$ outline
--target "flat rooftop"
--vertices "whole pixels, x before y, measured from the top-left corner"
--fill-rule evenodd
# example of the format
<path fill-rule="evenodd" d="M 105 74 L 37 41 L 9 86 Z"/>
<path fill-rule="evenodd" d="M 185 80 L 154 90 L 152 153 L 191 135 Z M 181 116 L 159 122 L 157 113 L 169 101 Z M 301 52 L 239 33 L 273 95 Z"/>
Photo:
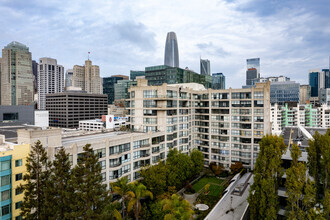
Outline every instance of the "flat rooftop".
<path fill-rule="evenodd" d="M 17 129 L 34 129 L 39 128 L 39 127 L 31 125 L 13 125 L 11 126 L 0 126 L 0 134 L 5 136 L 6 141 L 11 142 L 16 142 L 17 140 Z"/>

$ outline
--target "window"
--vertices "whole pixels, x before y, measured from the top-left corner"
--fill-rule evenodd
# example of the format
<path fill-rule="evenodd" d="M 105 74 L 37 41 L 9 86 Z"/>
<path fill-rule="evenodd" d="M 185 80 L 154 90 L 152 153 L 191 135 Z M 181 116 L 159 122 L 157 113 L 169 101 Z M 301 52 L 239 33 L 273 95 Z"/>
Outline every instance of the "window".
<path fill-rule="evenodd" d="M 152 98 L 157 97 L 157 90 L 144 90 L 143 93 L 143 97 L 146 98 Z"/>
<path fill-rule="evenodd" d="M 1 209 L 1 215 L 0 216 L 4 216 L 10 213 L 10 205 L 4 205 L 6 206 L 2 206 Z"/>
<path fill-rule="evenodd" d="M 106 173 L 104 172 L 105 173 L 101 173 L 103 183 L 105 180 L 106 182 Z"/>
<path fill-rule="evenodd" d="M 103 149 L 94 150 L 94 154 L 95 154 L 99 157 L 97 158 L 101 158 L 105 157 L 106 152 L 105 154 L 105 148 L 101 148 Z"/>
<path fill-rule="evenodd" d="M 9 160 L 7 161 L 2 161 L 0 162 L 1 164 L 1 171 L 9 170 L 11 168 L 10 164 L 11 166 L 11 161 Z"/>
<path fill-rule="evenodd" d="M 14 218 L 16 219 L 14 220 L 22 220 L 22 216 L 18 216 Z"/>
<path fill-rule="evenodd" d="M 3 113 L 3 121 L 16 121 L 20 118 L 18 118 L 18 113 Z"/>
<path fill-rule="evenodd" d="M 17 195 L 22 194 L 23 190 L 19 188 L 16 188 L 15 191 L 15 195 Z"/>
<path fill-rule="evenodd" d="M 15 205 L 15 209 L 19 209 L 21 207 L 22 201 L 18 202 L 16 202 Z"/>
<path fill-rule="evenodd" d="M 1 186 L 9 185 L 10 183 L 10 178 L 11 180 L 10 175 L 5 175 L 7 176 L 2 176 L 1 179 Z"/>
<path fill-rule="evenodd" d="M 9 199 L 10 199 L 10 194 L 11 196 L 10 191 L 11 190 L 5 190 L 7 191 L 2 191 L 1 194 L 1 201 L 5 201 Z"/>
<path fill-rule="evenodd" d="M 99 162 L 101 169 L 102 170 L 106 168 L 106 161 L 104 160 Z"/>
<path fill-rule="evenodd" d="M 19 167 L 22 166 L 22 159 L 18 159 L 20 160 L 15 160 L 15 167 Z"/>
<path fill-rule="evenodd" d="M 21 172 L 20 174 L 16 174 L 15 176 L 15 180 L 18 181 L 23 179 L 23 176 Z"/>

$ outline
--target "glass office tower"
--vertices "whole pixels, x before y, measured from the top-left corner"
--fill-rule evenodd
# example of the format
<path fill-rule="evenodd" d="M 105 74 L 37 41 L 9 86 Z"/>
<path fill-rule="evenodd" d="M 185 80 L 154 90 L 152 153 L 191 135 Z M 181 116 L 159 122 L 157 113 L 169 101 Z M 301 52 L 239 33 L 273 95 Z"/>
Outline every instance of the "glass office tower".
<path fill-rule="evenodd" d="M 310 72 L 309 75 L 309 84 L 311 87 L 311 97 L 318 97 L 319 83 L 319 72 Z"/>
<path fill-rule="evenodd" d="M 165 47 L 165 52 L 164 65 L 172 67 L 179 67 L 179 59 L 178 46 L 176 34 L 173 32 L 169 32 L 167 35 Z"/>

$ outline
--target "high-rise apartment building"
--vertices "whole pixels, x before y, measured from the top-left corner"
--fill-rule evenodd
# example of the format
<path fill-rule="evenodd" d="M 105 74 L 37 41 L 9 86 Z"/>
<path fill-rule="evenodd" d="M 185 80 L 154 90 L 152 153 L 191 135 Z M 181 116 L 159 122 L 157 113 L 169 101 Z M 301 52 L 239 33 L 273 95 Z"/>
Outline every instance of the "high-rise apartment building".
<path fill-rule="evenodd" d="M 175 33 L 173 32 L 168 32 L 167 35 L 165 46 L 165 50 L 164 65 L 172 67 L 179 67 L 179 55 L 177 38 Z"/>
<path fill-rule="evenodd" d="M 69 69 L 66 71 L 65 78 L 65 87 L 69 87 L 72 86 L 73 69 Z"/>
<path fill-rule="evenodd" d="M 211 75 L 210 62 L 208 59 L 200 59 L 200 74 L 205 75 Z"/>
<path fill-rule="evenodd" d="M 99 66 L 95 65 L 92 65 L 92 61 L 88 59 L 88 60 L 85 61 L 85 65 L 84 66 L 74 65 L 73 70 L 72 82 L 72 86 L 81 88 L 85 91 L 92 94 L 103 94 L 102 82 L 102 78 L 100 76 L 100 70 Z"/>
<path fill-rule="evenodd" d="M 122 75 L 114 75 L 110 77 L 104 77 L 103 80 L 103 94 L 106 94 L 108 97 L 108 104 L 113 104 L 113 103 L 115 99 L 115 84 L 120 80 L 127 80 L 129 79 L 128 76 Z"/>
<path fill-rule="evenodd" d="M 225 89 L 225 75 L 224 77 L 223 73 L 213 73 L 212 76 L 212 88 L 215 89 Z"/>
<path fill-rule="evenodd" d="M 244 89 L 233 89 L 221 90 L 205 89 L 202 85 L 195 83 L 154 86 L 149 86 L 146 79 L 138 79 L 138 86 L 129 88 L 130 96 L 126 103 L 129 110 L 130 124 L 132 130 L 146 132 L 165 132 L 165 149 L 176 148 L 186 153 L 195 148 L 199 149 L 204 154 L 205 166 L 212 162 L 221 163 L 227 168 L 234 162 L 239 161 L 249 168 L 253 168 L 256 159 L 259 151 L 259 142 L 263 135 L 271 133 L 270 114 L 270 83 L 257 83 L 255 87 Z"/>
<path fill-rule="evenodd" d="M 145 71 L 138 71 L 130 70 L 130 80 L 136 80 L 136 77 L 143 76 L 145 76 Z"/>
<path fill-rule="evenodd" d="M 1 105 L 29 105 L 33 103 L 34 97 L 34 87 L 33 85 L 34 77 L 32 73 L 32 61 L 31 54 L 28 47 L 18 42 L 14 41 L 6 46 L 2 51 L 1 74 Z"/>
<path fill-rule="evenodd" d="M 46 109 L 46 94 L 53 93 L 59 93 L 64 91 L 64 68 L 62 65 L 58 65 L 56 59 L 50 58 L 45 58 L 41 58 L 39 59 L 38 72 L 38 109 L 42 109 L 42 110 Z"/>

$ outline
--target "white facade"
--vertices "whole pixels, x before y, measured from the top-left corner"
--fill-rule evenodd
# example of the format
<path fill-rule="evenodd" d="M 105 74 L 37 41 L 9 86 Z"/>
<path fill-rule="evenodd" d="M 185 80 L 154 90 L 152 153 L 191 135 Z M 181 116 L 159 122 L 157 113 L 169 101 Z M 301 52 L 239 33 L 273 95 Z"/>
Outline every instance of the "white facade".
<path fill-rule="evenodd" d="M 36 126 L 40 127 L 45 128 L 49 127 L 49 113 L 48 111 L 36 110 L 34 113 L 35 122 L 35 126 Z"/>
<path fill-rule="evenodd" d="M 57 60 L 56 59 L 48 58 L 40 58 L 39 60 L 38 71 L 38 109 L 44 110 L 46 107 L 46 94 L 63 92 L 64 90 L 64 67 L 60 65 L 57 64 Z"/>

